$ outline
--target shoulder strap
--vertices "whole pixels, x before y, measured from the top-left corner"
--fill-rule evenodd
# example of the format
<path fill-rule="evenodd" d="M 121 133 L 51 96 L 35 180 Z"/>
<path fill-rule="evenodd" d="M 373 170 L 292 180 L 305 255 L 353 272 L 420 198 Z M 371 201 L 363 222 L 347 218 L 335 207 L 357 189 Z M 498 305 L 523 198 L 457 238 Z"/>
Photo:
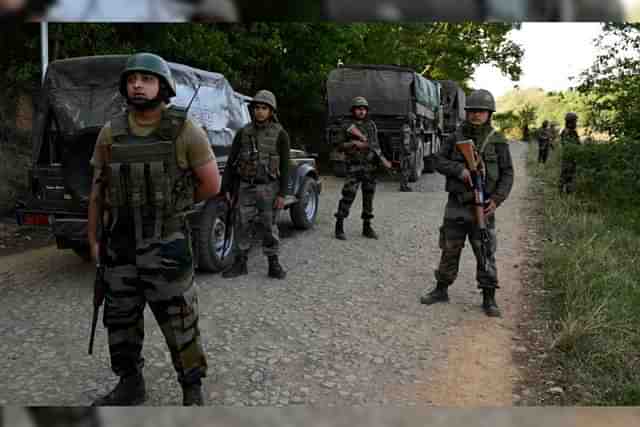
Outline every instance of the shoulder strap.
<path fill-rule="evenodd" d="M 492 129 L 486 137 L 482 143 L 479 151 L 482 155 L 483 154 L 486 147 L 487 146 L 490 139 L 495 133 L 496 132 L 495 129 L 492 128 Z"/>

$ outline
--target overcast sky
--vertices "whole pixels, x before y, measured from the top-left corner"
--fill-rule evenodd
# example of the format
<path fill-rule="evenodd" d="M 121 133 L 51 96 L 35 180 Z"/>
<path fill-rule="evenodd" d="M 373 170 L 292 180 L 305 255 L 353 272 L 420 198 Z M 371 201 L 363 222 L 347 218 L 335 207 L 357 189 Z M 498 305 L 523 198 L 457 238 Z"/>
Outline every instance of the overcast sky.
<path fill-rule="evenodd" d="M 583 71 L 592 65 L 597 52 L 593 44 L 594 39 L 601 31 L 601 24 L 597 23 L 524 23 L 521 30 L 512 32 L 509 37 L 524 48 L 524 56 L 522 62 L 523 73 L 519 82 L 513 82 L 496 68 L 492 66 L 481 66 L 476 70 L 473 80 L 473 87 L 480 88 L 485 88 L 493 92 L 495 96 L 499 97 L 517 85 L 522 88 L 538 87 L 548 91 L 553 90 L 563 90 L 569 88 L 572 84 L 570 77 L 579 75 Z"/>

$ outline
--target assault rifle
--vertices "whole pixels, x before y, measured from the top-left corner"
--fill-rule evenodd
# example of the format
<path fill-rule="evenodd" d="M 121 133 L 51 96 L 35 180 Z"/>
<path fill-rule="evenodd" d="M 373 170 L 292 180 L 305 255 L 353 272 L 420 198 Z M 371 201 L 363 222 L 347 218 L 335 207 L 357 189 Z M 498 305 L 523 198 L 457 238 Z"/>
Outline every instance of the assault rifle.
<path fill-rule="evenodd" d="M 383 155 L 380 149 L 371 149 L 368 142 L 368 138 L 362 133 L 358 127 L 353 124 L 347 128 L 347 132 L 351 137 L 367 144 L 367 146 L 361 149 L 355 146 L 351 149 L 354 151 L 367 151 L 369 150 L 376 154 L 381 161 L 386 160 Z M 391 173 L 389 168 L 385 166 L 385 170 Z"/>
<path fill-rule="evenodd" d="M 489 259 L 491 255 L 490 248 L 490 239 L 486 224 L 486 219 L 484 213 L 485 203 L 484 180 L 484 169 L 482 161 L 479 157 L 472 139 L 456 142 L 456 148 L 463 154 L 468 170 L 470 171 L 472 188 L 474 193 L 474 204 L 473 208 L 475 220 L 480 231 L 480 254 L 479 265 L 480 271 L 484 272 L 488 271 Z"/>
<path fill-rule="evenodd" d="M 105 256 L 107 249 L 108 227 L 105 218 L 105 212 L 104 208 L 106 201 L 106 181 L 104 177 L 105 172 L 103 169 L 103 176 L 95 182 L 101 184 L 101 202 L 99 218 L 100 224 L 100 231 L 98 252 L 97 256 L 96 273 L 94 281 L 93 310 L 90 339 L 88 351 L 88 355 L 92 355 L 96 329 L 100 308 L 104 302 L 106 286 L 104 278 L 105 268 Z"/>

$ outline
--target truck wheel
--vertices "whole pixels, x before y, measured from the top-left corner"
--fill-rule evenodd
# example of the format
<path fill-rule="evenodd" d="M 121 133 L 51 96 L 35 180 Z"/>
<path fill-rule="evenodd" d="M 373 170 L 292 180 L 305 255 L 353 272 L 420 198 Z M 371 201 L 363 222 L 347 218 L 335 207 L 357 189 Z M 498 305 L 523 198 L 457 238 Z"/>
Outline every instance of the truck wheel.
<path fill-rule="evenodd" d="M 310 176 L 306 176 L 304 179 L 298 194 L 298 201 L 290 206 L 290 212 L 291 219 L 295 227 L 301 229 L 309 229 L 314 225 L 319 207 L 319 194 L 316 180 Z"/>
<path fill-rule="evenodd" d="M 431 155 L 424 158 L 424 172 L 427 173 L 434 173 L 435 171 L 435 155 Z"/>
<path fill-rule="evenodd" d="M 72 249 L 76 255 L 77 255 L 81 258 L 86 262 L 90 262 L 91 260 L 91 254 L 89 245 L 85 245 L 81 245 L 73 247 Z"/>
<path fill-rule="evenodd" d="M 342 161 L 334 161 L 333 164 L 334 175 L 337 177 L 345 177 L 346 175 L 346 162 Z"/>
<path fill-rule="evenodd" d="M 228 207 L 222 200 L 209 200 L 206 204 L 201 216 L 198 232 L 194 236 L 194 244 L 197 244 L 198 264 L 200 270 L 211 272 L 217 272 L 222 270 L 230 264 L 233 245 L 233 230 L 231 233 L 231 242 L 223 254 L 224 244 L 224 238 L 226 226 L 225 219 Z"/>
<path fill-rule="evenodd" d="M 424 168 L 423 159 L 423 149 L 419 148 L 416 152 L 411 162 L 411 169 L 409 177 L 409 182 L 415 182 L 419 179 L 422 174 Z"/>

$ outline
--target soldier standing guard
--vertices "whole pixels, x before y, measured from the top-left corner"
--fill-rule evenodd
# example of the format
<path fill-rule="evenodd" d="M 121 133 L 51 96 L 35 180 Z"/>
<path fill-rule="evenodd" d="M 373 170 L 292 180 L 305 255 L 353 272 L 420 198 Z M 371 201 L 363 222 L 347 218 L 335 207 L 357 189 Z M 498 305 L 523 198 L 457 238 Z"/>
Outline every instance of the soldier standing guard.
<path fill-rule="evenodd" d="M 495 257 L 496 245 L 495 210 L 507 199 L 513 184 L 513 167 L 508 142 L 502 134 L 496 132 L 491 123 L 491 114 L 496 111 L 494 98 L 490 92 L 481 89 L 473 92 L 467 100 L 466 111 L 466 119 L 450 137 L 445 140 L 436 156 L 436 170 L 446 176 L 446 190 L 449 194 L 442 227 L 440 229 L 439 244 L 442 251 L 440 263 L 435 273 L 436 288 L 421 298 L 421 303 L 428 305 L 449 300 L 448 287 L 453 284 L 457 277 L 462 250 L 468 237 L 478 263 L 476 278 L 483 295 L 482 308 L 489 317 L 499 317 L 501 313 L 495 300 L 495 293 L 498 286 L 497 270 Z M 484 166 L 486 175 L 485 200 L 488 200 L 484 210 L 489 237 L 488 248 L 488 267 L 485 272 L 480 268 L 481 250 L 480 233 L 473 214 L 474 193 L 471 189 L 471 175 L 463 155 L 456 148 L 456 142 L 472 139 Z"/>
<path fill-rule="evenodd" d="M 276 221 L 280 212 L 284 207 L 284 201 L 288 191 L 288 176 L 290 143 L 288 134 L 279 122 L 276 113 L 277 108 L 275 94 L 266 90 L 260 90 L 249 103 L 253 111 L 252 122 L 239 131 L 234 138 L 223 178 L 223 191 L 229 201 L 237 195 L 235 215 L 235 252 L 233 264 L 222 275 L 227 279 L 248 273 L 247 264 L 248 253 L 251 246 L 251 232 L 253 226 L 262 239 L 263 252 L 268 258 L 268 277 L 284 279 L 287 273 L 279 263 L 278 256 L 280 243 Z M 239 184 L 237 191 L 233 191 L 234 184 Z"/>
<path fill-rule="evenodd" d="M 348 216 L 359 186 L 362 185 L 362 195 L 363 205 L 362 209 L 363 229 L 363 235 L 368 238 L 377 239 L 377 234 L 370 225 L 373 218 L 373 203 L 376 187 L 375 171 L 380 160 L 387 169 L 391 167 L 390 162 L 382 154 L 377 136 L 377 129 L 374 122 L 368 116 L 369 105 L 365 97 L 354 97 L 351 104 L 352 120 L 345 124 L 336 142 L 337 149 L 346 153 L 346 160 L 347 176 L 342 191 L 342 196 L 336 213 L 335 238 L 342 240 L 346 240 L 343 226 L 344 220 Z"/>
<path fill-rule="evenodd" d="M 142 371 L 144 360 L 141 356 L 144 334 L 144 307 L 148 303 L 165 337 L 183 392 L 183 405 L 202 405 L 201 378 L 206 376 L 207 364 L 200 337 L 197 289 L 194 279 L 194 266 L 190 231 L 184 213 L 194 202 L 210 198 L 219 191 L 220 182 L 217 164 L 206 134 L 187 117 L 184 110 L 166 106 L 176 94 L 176 87 L 167 63 L 159 56 L 147 52 L 130 56 L 120 77 L 120 92 L 127 100 L 129 110 L 115 116 L 101 128 L 91 162 L 95 169 L 89 208 L 88 236 L 94 260 L 99 255 L 102 263 L 106 265 L 105 275 L 106 289 L 105 295 L 104 324 L 107 329 L 112 369 L 121 379 L 111 392 L 95 401 L 93 405 L 138 405 L 146 400 L 146 389 Z M 96 229 L 102 208 L 110 210 L 111 222 L 108 226 L 107 253 L 99 253 Z"/>
<path fill-rule="evenodd" d="M 553 137 L 552 131 L 549 126 L 549 120 L 544 120 L 541 128 L 537 135 L 538 143 L 538 163 L 546 163 L 551 146 Z"/>
<path fill-rule="evenodd" d="M 577 165 L 575 160 L 567 159 L 567 154 L 562 152 L 560 180 L 559 185 L 561 193 L 570 193 L 575 192 Z M 577 123 L 578 117 L 576 113 L 572 112 L 568 112 L 565 116 L 565 126 L 560 135 L 561 146 L 566 150 L 566 146 L 573 145 L 579 145 L 581 144 L 579 136 L 577 132 Z"/>

